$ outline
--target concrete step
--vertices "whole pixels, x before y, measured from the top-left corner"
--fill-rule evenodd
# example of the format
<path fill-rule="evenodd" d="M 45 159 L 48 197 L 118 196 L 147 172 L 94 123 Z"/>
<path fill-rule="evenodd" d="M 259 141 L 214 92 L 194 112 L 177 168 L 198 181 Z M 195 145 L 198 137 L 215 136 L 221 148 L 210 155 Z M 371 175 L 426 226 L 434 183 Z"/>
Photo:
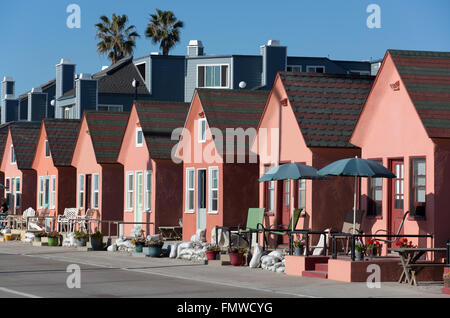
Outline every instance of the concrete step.
<path fill-rule="evenodd" d="M 328 264 L 326 263 L 316 263 L 315 266 L 315 270 L 318 271 L 328 272 Z"/>
<path fill-rule="evenodd" d="M 309 277 L 320 278 L 327 279 L 328 275 L 328 272 L 326 271 L 303 271 L 302 274 L 303 277 Z"/>

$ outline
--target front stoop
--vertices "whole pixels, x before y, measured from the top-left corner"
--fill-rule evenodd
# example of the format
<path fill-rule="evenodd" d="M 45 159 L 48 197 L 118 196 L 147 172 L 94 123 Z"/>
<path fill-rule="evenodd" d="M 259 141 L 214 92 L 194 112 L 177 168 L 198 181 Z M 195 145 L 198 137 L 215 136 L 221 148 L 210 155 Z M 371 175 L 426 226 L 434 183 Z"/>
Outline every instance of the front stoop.
<path fill-rule="evenodd" d="M 302 276 L 305 277 L 309 277 L 322 278 L 327 279 L 328 277 L 328 264 L 326 263 L 316 263 L 315 265 L 315 269 L 313 270 L 306 270 L 302 272 Z"/>
<path fill-rule="evenodd" d="M 444 288 L 446 287 L 442 288 L 442 294 L 446 294 L 450 295 L 450 288 Z"/>

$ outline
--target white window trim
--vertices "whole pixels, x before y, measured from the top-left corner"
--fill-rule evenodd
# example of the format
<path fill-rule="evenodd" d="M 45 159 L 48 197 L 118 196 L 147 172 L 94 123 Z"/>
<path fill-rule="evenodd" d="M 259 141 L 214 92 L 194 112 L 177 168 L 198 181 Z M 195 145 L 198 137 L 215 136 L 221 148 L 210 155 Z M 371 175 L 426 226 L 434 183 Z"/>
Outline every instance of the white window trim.
<path fill-rule="evenodd" d="M 193 168 L 186 168 L 186 174 L 185 172 L 186 178 L 186 182 L 185 201 L 185 213 L 190 214 L 194 214 L 195 212 L 195 188 L 196 182 L 195 184 L 196 179 L 195 175 L 195 168 L 191 167 Z M 194 208 L 190 210 L 191 209 L 188 209 L 189 204 L 188 199 L 189 201 L 189 189 L 190 191 L 189 184 L 189 178 L 188 178 L 190 170 L 194 172 L 193 175 L 194 183 L 193 181 L 194 187 L 193 185 L 194 195 Z"/>
<path fill-rule="evenodd" d="M 93 175 L 92 173 L 91 186 L 91 200 L 92 208 L 94 209 L 98 209 L 99 207 L 99 202 L 100 198 L 99 196 L 100 180 L 99 175 L 98 173 L 94 173 Z M 98 200 L 97 205 L 95 205 L 94 196 L 95 193 L 98 193 Z M 95 181 L 95 177 L 99 178 L 98 179 L 97 186 L 98 186 L 97 190 L 94 189 Z"/>
<path fill-rule="evenodd" d="M 55 209 L 56 203 L 56 176 L 54 175 L 53 174 L 50 178 L 50 205 L 49 203 L 50 209 Z"/>
<path fill-rule="evenodd" d="M 10 147 L 10 162 L 11 164 L 15 164 L 17 163 L 16 159 L 15 150 L 14 152 L 14 147 L 12 144 Z M 14 156 L 14 160 L 13 162 L 13 158 Z"/>
<path fill-rule="evenodd" d="M 300 71 L 298 72 L 302 72 L 302 65 L 298 65 L 293 64 L 291 65 L 287 65 L 286 67 L 286 72 L 288 67 L 289 67 L 293 68 L 291 67 L 295 67 L 298 68 L 296 67 L 300 68 Z M 290 71 L 293 72 L 295 71 Z"/>
<path fill-rule="evenodd" d="M 208 214 L 218 214 L 219 212 L 219 168 L 216 166 L 212 166 L 214 167 L 209 167 L 208 172 Z M 217 190 L 217 210 L 212 210 L 212 192 L 213 190 Z M 217 171 L 217 188 L 213 189 L 212 186 L 212 173 L 213 171 Z"/>
<path fill-rule="evenodd" d="M 116 111 L 123 112 L 123 105 L 119 104 L 101 104 L 97 105 L 97 106 L 96 110 L 99 111 L 99 107 L 108 107 L 108 110 L 106 111 Z M 119 110 L 112 110 L 109 108 L 116 108 Z"/>
<path fill-rule="evenodd" d="M 78 187 L 77 204 L 79 209 L 83 209 L 84 208 L 85 194 L 86 196 L 85 191 L 84 185 L 85 181 L 85 175 L 83 174 L 79 174 L 78 177 Z M 83 193 L 83 199 L 80 205 L 80 194 Z M 82 176 L 83 181 L 81 184 L 80 180 Z M 84 188 L 81 190 L 82 186 Z"/>
<path fill-rule="evenodd" d="M 138 177 L 137 177 L 139 173 L 142 175 L 142 196 L 144 195 L 144 175 L 143 171 L 137 170 L 135 171 L 134 172 L 134 187 L 133 191 L 134 191 L 133 195 L 134 199 L 134 206 L 135 218 L 137 214 L 138 193 L 137 188 L 138 190 Z M 145 202 L 142 202 L 142 212 L 144 212 L 145 208 Z M 139 220 L 135 222 L 142 222 Z M 143 200 L 143 196 L 142 198 L 141 196 L 141 200 Z"/>
<path fill-rule="evenodd" d="M 221 63 L 217 64 L 197 64 L 196 81 L 196 88 L 199 88 L 198 77 L 199 71 L 199 67 L 208 67 L 208 66 L 212 67 L 216 66 L 220 66 L 220 81 L 221 83 L 222 73 L 222 66 L 228 66 L 227 82 L 227 86 L 202 86 L 201 88 L 223 89 L 228 89 L 230 88 L 231 76 L 231 67 L 229 63 Z M 205 73 L 204 80 L 206 83 L 206 75 Z"/>
<path fill-rule="evenodd" d="M 323 68 L 323 72 L 324 74 L 326 70 L 325 66 L 321 65 L 307 65 L 306 68 L 306 72 L 313 72 L 308 69 L 312 68 L 316 68 L 319 67 Z M 315 69 L 313 73 L 316 73 Z"/>
<path fill-rule="evenodd" d="M 144 139 L 143 131 L 142 131 L 142 127 L 137 127 L 136 130 L 135 138 L 136 140 L 136 147 L 143 147 Z M 142 132 L 142 141 L 141 143 L 138 143 L 138 132 Z"/>
<path fill-rule="evenodd" d="M 207 127 L 206 118 L 200 118 L 197 123 L 198 127 L 198 143 L 205 143 L 206 141 L 206 137 Z M 205 130 L 204 139 L 200 138 L 202 137 L 202 125 L 203 121 L 205 124 Z"/>
<path fill-rule="evenodd" d="M 130 171 L 126 172 L 126 189 L 125 193 L 126 195 L 125 202 L 126 206 L 125 211 L 128 212 L 132 212 L 133 210 L 133 202 L 128 202 L 129 195 L 128 197 L 129 192 L 133 193 L 132 195 L 132 199 L 131 200 L 133 201 L 134 196 L 134 173 L 133 171 Z M 132 182 L 133 186 L 133 188 L 130 192 L 129 189 L 129 177 L 130 175 L 133 176 L 133 180 Z"/>
<path fill-rule="evenodd" d="M 11 178 L 5 178 L 5 195 L 6 197 L 6 194 L 11 192 Z M 8 186 L 7 188 L 6 186 L 7 184 Z"/>
<path fill-rule="evenodd" d="M 39 176 L 38 185 L 38 207 L 40 210 L 43 206 L 44 196 L 44 184 L 43 177 L 41 176 Z"/>
<path fill-rule="evenodd" d="M 45 158 L 49 158 L 51 155 L 49 147 L 49 141 L 47 140 L 45 140 L 44 147 L 44 154 Z M 47 148 L 48 150 L 49 155 L 47 157 Z"/>
<path fill-rule="evenodd" d="M 14 207 L 17 209 L 21 208 L 20 207 L 20 205 L 17 205 L 17 194 L 21 194 L 21 188 L 22 184 L 21 183 L 21 179 L 20 177 L 16 177 L 15 179 L 14 200 Z M 19 190 L 17 190 L 17 184 L 18 184 L 17 180 L 19 180 Z"/>
<path fill-rule="evenodd" d="M 150 213 L 152 211 L 153 187 L 153 171 L 151 170 L 146 170 L 144 176 L 144 182 L 145 180 L 143 187 L 144 185 L 144 212 Z M 147 190 L 148 182 L 148 175 L 150 175 L 150 191 Z M 150 194 L 150 207 L 148 207 L 148 198 Z"/>

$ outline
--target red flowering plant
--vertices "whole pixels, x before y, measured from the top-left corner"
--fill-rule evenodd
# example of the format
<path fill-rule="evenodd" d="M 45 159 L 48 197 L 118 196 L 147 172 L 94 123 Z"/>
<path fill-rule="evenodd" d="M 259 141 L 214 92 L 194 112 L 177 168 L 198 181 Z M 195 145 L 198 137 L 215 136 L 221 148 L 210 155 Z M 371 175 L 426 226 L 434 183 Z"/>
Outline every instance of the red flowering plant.
<path fill-rule="evenodd" d="M 407 238 L 403 238 L 401 239 L 395 243 L 395 246 L 399 248 L 410 248 L 414 247 L 411 240 L 410 242 L 409 240 L 409 243 Z"/>
<path fill-rule="evenodd" d="M 296 238 L 294 241 L 294 247 L 297 248 L 303 248 L 306 243 L 306 241 L 303 236 L 302 236 L 298 234 L 297 233 Z"/>
<path fill-rule="evenodd" d="M 381 246 L 379 242 L 380 241 L 375 240 L 371 238 L 369 238 L 367 242 L 366 249 L 370 254 L 376 255 L 378 251 L 379 251 Z"/>

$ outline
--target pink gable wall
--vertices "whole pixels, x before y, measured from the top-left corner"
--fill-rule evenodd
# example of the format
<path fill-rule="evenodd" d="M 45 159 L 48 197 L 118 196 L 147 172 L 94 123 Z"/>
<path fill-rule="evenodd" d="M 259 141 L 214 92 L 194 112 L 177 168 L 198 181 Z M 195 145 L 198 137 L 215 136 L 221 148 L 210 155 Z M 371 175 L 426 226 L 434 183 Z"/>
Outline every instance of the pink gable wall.
<path fill-rule="evenodd" d="M 155 197 L 155 187 L 152 188 L 152 212 L 146 212 L 144 207 L 141 220 L 135 220 L 135 215 L 134 211 L 135 203 L 135 193 L 136 189 L 135 184 L 133 186 L 134 191 L 133 206 L 133 210 L 127 210 L 126 203 L 126 197 L 127 193 L 126 184 L 127 172 L 134 172 L 134 183 L 136 182 L 136 171 L 141 171 L 143 174 L 143 189 L 145 190 L 145 170 L 153 170 L 152 179 L 152 184 L 155 185 L 156 171 L 156 164 L 151 158 L 144 138 L 142 147 L 136 147 L 136 129 L 138 126 L 139 119 L 134 105 L 130 114 L 127 126 L 122 143 L 121 149 L 119 154 L 118 161 L 124 165 L 124 181 L 123 206 L 123 217 L 125 222 L 156 222 L 154 207 L 156 206 Z M 155 225 L 143 225 L 143 229 L 149 234 L 153 234 L 157 233 Z M 129 235 L 133 225 L 124 225 L 124 231 L 125 235 Z M 143 193 L 142 202 L 145 202 L 145 191 Z"/>
<path fill-rule="evenodd" d="M 404 211 L 408 211 L 410 207 L 410 157 L 426 157 L 426 191 L 427 195 L 426 212 L 426 220 L 415 220 L 409 217 L 404 226 L 404 234 L 428 234 L 434 232 L 435 224 L 434 183 L 435 170 L 434 165 L 434 144 L 427 134 L 423 125 L 389 54 L 388 52 L 367 100 L 350 142 L 362 148 L 362 157 L 369 159 L 382 159 L 384 167 L 389 167 L 390 159 L 404 159 Z M 363 225 L 366 231 L 373 233 L 380 229 L 389 229 L 388 211 L 389 197 L 388 188 L 389 180 L 383 179 L 382 217 L 377 219 L 366 219 Z M 367 195 L 368 187 L 368 181 L 365 177 L 362 182 L 362 196 Z M 394 91 L 389 85 L 400 80 L 400 90 Z M 423 239 L 419 242 L 412 240 L 416 243 L 426 244 Z"/>

